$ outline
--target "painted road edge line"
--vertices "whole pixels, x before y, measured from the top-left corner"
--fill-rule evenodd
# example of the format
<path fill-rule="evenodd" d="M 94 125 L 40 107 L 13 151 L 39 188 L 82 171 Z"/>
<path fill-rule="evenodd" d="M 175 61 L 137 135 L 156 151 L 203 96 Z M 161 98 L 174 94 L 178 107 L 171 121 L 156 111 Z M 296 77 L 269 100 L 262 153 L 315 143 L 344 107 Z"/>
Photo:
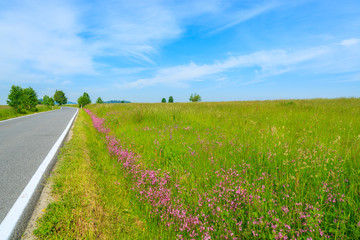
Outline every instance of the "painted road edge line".
<path fill-rule="evenodd" d="M 44 182 L 46 173 L 51 170 L 55 162 L 57 153 L 69 131 L 79 110 L 78 108 L 76 112 L 63 132 L 51 149 L 33 176 L 8 213 L 0 225 L 0 239 L 19 239 L 23 233 L 26 227 L 28 221 L 35 206 L 39 196 L 43 187 L 42 183 Z"/>
<path fill-rule="evenodd" d="M 9 121 L 13 120 L 27 117 L 34 116 L 41 114 L 50 112 L 60 110 L 62 109 L 62 107 L 59 109 L 55 109 L 47 111 L 36 113 L 34 113 L 26 115 L 13 118 L 5 119 L 6 120 L 1 120 L 0 123 Z"/>

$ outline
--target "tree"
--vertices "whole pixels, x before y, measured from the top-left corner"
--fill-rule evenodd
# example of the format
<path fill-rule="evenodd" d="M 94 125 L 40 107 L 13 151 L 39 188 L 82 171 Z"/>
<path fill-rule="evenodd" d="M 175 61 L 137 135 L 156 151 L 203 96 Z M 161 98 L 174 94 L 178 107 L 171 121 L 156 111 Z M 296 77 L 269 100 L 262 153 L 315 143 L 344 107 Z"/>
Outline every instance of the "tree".
<path fill-rule="evenodd" d="M 66 104 L 67 102 L 67 98 L 64 93 L 64 92 L 60 90 L 56 90 L 56 91 L 53 98 L 54 98 L 54 102 L 55 101 L 60 105 Z"/>
<path fill-rule="evenodd" d="M 23 107 L 22 100 L 23 102 L 23 90 L 20 86 L 16 86 L 14 84 L 11 88 L 10 93 L 8 96 L 7 104 L 12 107 L 13 107 L 16 112 L 21 112 Z"/>
<path fill-rule="evenodd" d="M 46 95 L 43 97 L 43 104 L 44 104 L 50 107 L 50 106 L 54 106 L 55 104 L 54 99 Z"/>
<path fill-rule="evenodd" d="M 9 106 L 13 107 L 16 112 L 21 112 L 25 110 L 32 111 L 36 111 L 36 106 L 38 103 L 37 95 L 35 91 L 30 87 L 24 89 L 19 86 L 17 86 L 13 85 L 8 96 L 8 98 L 7 102 Z"/>
<path fill-rule="evenodd" d="M 169 103 L 173 103 L 174 101 L 173 97 L 171 96 L 170 96 L 168 101 Z"/>
<path fill-rule="evenodd" d="M 84 92 L 83 95 L 84 99 L 85 97 L 86 103 L 86 104 L 90 104 L 91 102 L 91 101 L 90 97 L 88 93 Z"/>
<path fill-rule="evenodd" d="M 189 99 L 191 102 L 198 102 L 202 100 L 200 95 L 199 95 L 195 93 L 193 95 L 192 93 Z"/>
<path fill-rule="evenodd" d="M 37 93 L 30 87 L 28 88 L 23 89 L 23 107 L 27 110 L 32 111 L 36 111 L 36 106 L 38 103 Z"/>
<path fill-rule="evenodd" d="M 166 99 L 164 98 L 163 97 L 161 102 L 163 103 L 166 103 Z"/>
<path fill-rule="evenodd" d="M 50 97 L 46 95 L 44 95 L 43 98 L 43 104 L 45 105 L 49 105 L 49 101 Z"/>
<path fill-rule="evenodd" d="M 103 101 L 99 96 L 96 102 L 97 103 L 102 104 L 103 102 Z"/>
<path fill-rule="evenodd" d="M 79 97 L 77 102 L 78 102 L 79 107 L 83 107 L 86 106 L 86 105 L 91 103 L 91 100 L 88 94 L 89 93 L 84 92 L 82 96 Z"/>
<path fill-rule="evenodd" d="M 54 99 L 50 97 L 49 100 L 48 104 L 49 102 L 49 106 L 53 106 L 52 107 L 56 104 L 55 103 Z"/>

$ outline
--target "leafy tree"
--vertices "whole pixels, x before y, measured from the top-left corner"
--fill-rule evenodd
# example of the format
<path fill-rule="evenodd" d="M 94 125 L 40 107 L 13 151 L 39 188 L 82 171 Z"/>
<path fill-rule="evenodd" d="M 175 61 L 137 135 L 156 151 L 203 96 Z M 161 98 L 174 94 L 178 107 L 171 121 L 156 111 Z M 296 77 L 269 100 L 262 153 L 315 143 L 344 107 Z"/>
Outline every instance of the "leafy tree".
<path fill-rule="evenodd" d="M 67 98 L 64 93 L 64 92 L 60 90 L 56 90 L 55 94 L 54 95 L 54 101 L 55 101 L 60 105 L 66 104 L 67 102 Z"/>
<path fill-rule="evenodd" d="M 171 96 L 170 96 L 168 101 L 169 103 L 173 103 L 174 101 L 173 97 Z"/>
<path fill-rule="evenodd" d="M 86 100 L 88 105 L 89 104 L 91 103 L 91 101 L 90 97 L 88 93 L 84 92 L 83 95 L 83 96 Z"/>
<path fill-rule="evenodd" d="M 55 103 L 54 99 L 50 97 L 49 100 L 49 105 L 53 107 L 55 104 Z"/>
<path fill-rule="evenodd" d="M 44 105 L 48 105 L 50 97 L 46 95 L 44 95 L 43 98 L 43 103 Z"/>
<path fill-rule="evenodd" d="M 163 97 L 161 102 L 163 103 L 166 103 L 166 99 L 164 98 Z"/>
<path fill-rule="evenodd" d="M 77 101 L 79 109 L 81 106 L 81 108 L 86 105 L 85 102 L 85 100 L 83 96 L 80 96 Z"/>
<path fill-rule="evenodd" d="M 43 104 L 47 105 L 48 106 L 54 106 L 55 104 L 54 99 L 46 95 L 43 97 Z"/>
<path fill-rule="evenodd" d="M 13 107 L 16 112 L 21 112 L 23 107 L 23 90 L 20 86 L 16 86 L 14 84 L 11 88 L 10 93 L 8 96 L 7 104 L 12 107 Z"/>
<path fill-rule="evenodd" d="M 79 107 L 83 107 L 86 106 L 86 105 L 91 103 L 90 97 L 89 97 L 88 93 L 84 92 L 83 95 L 78 98 L 78 103 Z"/>
<path fill-rule="evenodd" d="M 23 89 L 23 107 L 27 110 L 32 111 L 36 111 L 36 106 L 38 103 L 37 93 L 30 87 L 28 88 Z"/>
<path fill-rule="evenodd" d="M 24 89 L 19 86 L 17 86 L 13 85 L 8 96 L 8 98 L 7 102 L 9 106 L 13 107 L 16 112 L 21 112 L 25 110 L 32 111 L 36 111 L 36 106 L 38 103 L 37 95 L 35 91 L 30 87 Z"/>
<path fill-rule="evenodd" d="M 192 93 L 189 99 L 191 102 L 198 102 L 202 100 L 200 95 L 199 95 L 195 93 L 193 95 Z"/>
<path fill-rule="evenodd" d="M 103 101 L 99 96 L 96 102 L 97 103 L 102 104 L 103 102 Z"/>

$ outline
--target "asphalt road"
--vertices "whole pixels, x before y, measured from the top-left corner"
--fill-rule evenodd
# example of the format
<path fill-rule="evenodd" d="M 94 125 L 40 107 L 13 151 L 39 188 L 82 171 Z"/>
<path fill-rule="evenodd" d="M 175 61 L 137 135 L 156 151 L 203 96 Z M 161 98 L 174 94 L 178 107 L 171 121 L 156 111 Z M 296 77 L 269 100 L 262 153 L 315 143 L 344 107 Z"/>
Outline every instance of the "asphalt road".
<path fill-rule="evenodd" d="M 69 122 L 76 112 L 76 108 L 63 107 L 62 109 L 43 113 L 36 114 L 8 121 L 0 121 L 0 224 L 25 187 L 61 134 L 62 134 Z"/>

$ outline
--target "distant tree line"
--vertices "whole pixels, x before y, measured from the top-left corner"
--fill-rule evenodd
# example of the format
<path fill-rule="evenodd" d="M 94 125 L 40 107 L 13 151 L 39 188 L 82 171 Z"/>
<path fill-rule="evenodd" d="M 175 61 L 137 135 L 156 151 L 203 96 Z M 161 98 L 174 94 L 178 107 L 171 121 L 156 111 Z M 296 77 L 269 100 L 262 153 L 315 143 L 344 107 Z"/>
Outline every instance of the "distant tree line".
<path fill-rule="evenodd" d="M 44 104 L 52 108 L 55 104 L 55 102 L 60 105 L 67 104 L 67 99 L 63 91 L 56 90 L 53 98 L 45 95 L 42 100 L 39 100 L 37 94 L 34 89 L 30 87 L 26 88 L 23 88 L 19 86 L 13 85 L 10 90 L 7 101 L 7 104 L 12 107 L 15 111 L 20 113 L 28 111 L 32 112 L 37 111 L 36 104 Z"/>
<path fill-rule="evenodd" d="M 91 101 L 90 97 L 88 93 L 84 92 L 82 96 L 79 97 L 77 101 L 80 108 L 85 106 L 91 103 Z M 130 103 L 130 101 L 121 100 L 117 100 L 103 101 L 101 97 L 98 97 L 96 101 L 97 104 L 108 103 Z"/>
<path fill-rule="evenodd" d="M 192 102 L 200 102 L 202 99 L 200 95 L 195 93 L 193 93 L 192 95 L 191 93 L 189 100 Z M 168 100 L 168 103 L 173 103 L 174 101 L 174 99 L 171 95 Z M 162 98 L 161 103 L 166 103 L 166 98 Z"/>
<path fill-rule="evenodd" d="M 168 100 L 168 103 L 173 103 L 174 101 L 174 99 L 171 95 Z M 162 98 L 162 102 L 161 100 L 162 103 L 166 103 L 166 98 Z"/>
<path fill-rule="evenodd" d="M 122 100 L 112 100 L 108 101 L 103 102 L 105 103 L 132 103 L 130 101 Z"/>

